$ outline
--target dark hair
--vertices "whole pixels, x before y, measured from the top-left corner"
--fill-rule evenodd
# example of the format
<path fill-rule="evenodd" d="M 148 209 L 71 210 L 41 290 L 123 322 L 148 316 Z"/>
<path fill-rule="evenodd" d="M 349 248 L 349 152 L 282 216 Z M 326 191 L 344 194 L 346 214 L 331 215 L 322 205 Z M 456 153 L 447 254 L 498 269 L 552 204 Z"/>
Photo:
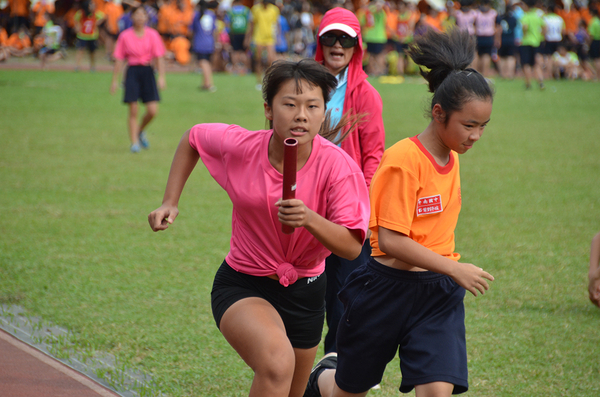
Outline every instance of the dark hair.
<path fill-rule="evenodd" d="M 431 102 L 431 111 L 435 104 L 439 104 L 446 113 L 447 118 L 455 111 L 461 110 L 465 103 L 475 98 L 483 100 L 492 100 L 494 93 L 487 81 L 480 73 L 468 66 L 473 62 L 476 46 L 474 37 L 470 36 L 468 32 L 454 29 L 446 33 L 429 30 L 423 35 L 416 38 L 414 43 L 409 46 L 408 54 L 417 64 L 427 69 L 420 68 L 421 75 L 428 81 L 429 90 L 433 95 Z"/>
<path fill-rule="evenodd" d="M 276 61 L 266 70 L 262 86 L 262 93 L 263 99 L 268 106 L 272 106 L 273 99 L 280 89 L 283 84 L 291 80 L 295 80 L 296 90 L 298 94 L 302 93 L 301 88 L 301 83 L 306 82 L 313 87 L 319 87 L 322 92 L 325 105 L 330 99 L 332 90 L 336 88 L 338 83 L 336 77 L 324 66 L 312 59 L 303 59 L 297 62 L 281 60 Z M 319 134 L 338 145 L 352 130 L 360 120 L 360 117 L 350 118 L 344 115 L 338 124 L 332 127 L 330 125 L 330 116 L 328 112 L 320 130 Z M 347 127 L 349 127 L 340 138 L 338 133 Z M 272 122 L 270 122 L 268 127 L 272 128 Z"/>
<path fill-rule="evenodd" d="M 130 14 L 131 16 L 139 10 L 143 10 L 147 15 L 148 13 L 146 9 L 145 6 L 140 4 L 141 5 L 136 5 L 131 7 Z"/>
<path fill-rule="evenodd" d="M 84 15 L 87 16 L 91 15 L 90 4 L 91 0 L 86 0 L 81 3 L 81 10 L 82 10 Z"/>

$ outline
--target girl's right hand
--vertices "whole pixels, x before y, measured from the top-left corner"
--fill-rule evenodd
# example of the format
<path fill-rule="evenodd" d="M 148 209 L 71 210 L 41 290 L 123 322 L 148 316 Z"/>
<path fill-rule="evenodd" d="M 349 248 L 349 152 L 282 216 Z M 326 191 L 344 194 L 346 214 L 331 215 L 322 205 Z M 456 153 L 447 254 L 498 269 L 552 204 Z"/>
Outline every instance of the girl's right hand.
<path fill-rule="evenodd" d="M 110 90 L 111 95 L 114 95 L 117 90 L 118 86 L 118 84 L 115 80 L 114 82 L 112 82 Z"/>
<path fill-rule="evenodd" d="M 178 210 L 176 206 L 167 205 L 163 204 L 162 206 L 155 210 L 151 212 L 148 216 L 148 220 L 151 228 L 154 231 L 166 230 L 170 224 L 172 224 L 175 219 L 178 215 Z"/>
<path fill-rule="evenodd" d="M 494 281 L 494 277 L 483 269 L 469 263 L 456 262 L 455 270 L 451 276 L 455 281 L 458 284 L 470 292 L 475 296 L 478 296 L 478 292 L 483 295 L 489 288 L 489 284 L 486 280 Z"/>

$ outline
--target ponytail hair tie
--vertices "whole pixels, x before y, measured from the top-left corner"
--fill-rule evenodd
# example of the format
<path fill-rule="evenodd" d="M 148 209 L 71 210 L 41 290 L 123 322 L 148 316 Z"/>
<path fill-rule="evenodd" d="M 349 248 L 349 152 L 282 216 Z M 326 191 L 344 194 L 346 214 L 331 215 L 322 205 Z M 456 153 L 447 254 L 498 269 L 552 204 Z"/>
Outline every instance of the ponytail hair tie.
<path fill-rule="evenodd" d="M 298 274 L 296 270 L 292 264 L 286 262 L 279 265 L 277 269 L 277 275 L 279 278 L 279 283 L 285 287 L 295 283 L 298 279 Z"/>

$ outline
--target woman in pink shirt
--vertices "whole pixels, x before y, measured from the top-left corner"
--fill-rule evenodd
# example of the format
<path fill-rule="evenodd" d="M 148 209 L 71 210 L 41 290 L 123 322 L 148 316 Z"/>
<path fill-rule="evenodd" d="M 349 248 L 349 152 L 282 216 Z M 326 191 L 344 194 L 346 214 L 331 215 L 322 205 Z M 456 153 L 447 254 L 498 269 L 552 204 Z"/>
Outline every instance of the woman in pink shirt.
<path fill-rule="evenodd" d="M 131 145 L 130 149 L 132 153 L 137 153 L 143 148 L 147 149 L 149 145 L 144 129 L 155 116 L 158 110 L 158 103 L 160 99 L 158 89 L 164 89 L 166 85 L 163 58 L 165 48 L 158 32 L 146 26 L 148 18 L 147 11 L 142 5 L 133 9 L 131 15 L 133 26 L 123 31 L 118 37 L 114 52 L 115 64 L 111 87 L 111 94 L 115 93 L 118 86 L 118 79 L 125 63 L 128 67 L 125 79 L 125 92 L 123 101 L 129 105 L 128 124 Z M 146 112 L 138 125 L 138 102 L 140 98 L 146 107 Z M 157 60 L 156 64 L 159 76 L 157 86 L 152 65 L 153 59 Z"/>
<path fill-rule="evenodd" d="M 482 0 L 481 3 L 480 9 L 476 11 L 475 25 L 475 30 L 477 38 L 477 57 L 475 61 L 475 69 L 479 71 L 484 77 L 489 77 L 491 68 L 491 58 L 494 42 L 496 27 L 496 19 L 498 14 L 495 9 L 491 8 L 491 0 Z"/>
<path fill-rule="evenodd" d="M 263 83 L 264 111 L 272 129 L 251 132 L 239 126 L 222 124 L 198 124 L 185 133 L 178 147 L 172 164 L 162 205 L 149 215 L 150 226 L 155 231 L 166 229 L 178 215 L 178 202 L 184 185 L 200 158 L 215 180 L 226 190 L 233 204 L 230 250 L 216 274 L 211 295 L 213 313 L 217 325 L 227 340 L 255 373 L 249 396 L 283 396 L 300 397 L 304 394 L 323 328 L 326 279 L 323 275 L 326 257 L 331 253 L 347 259 L 355 259 L 359 254 L 366 236 L 368 218 L 370 214 L 367 189 L 362 170 L 347 153 L 321 136 L 335 136 L 344 125 L 331 128 L 325 120 L 327 102 L 338 81 L 326 68 L 311 59 L 298 62 L 277 61 L 267 70 Z M 296 199 L 282 200 L 284 142 L 287 137 L 298 140 Z M 282 224 L 295 228 L 292 234 L 282 233 Z"/>

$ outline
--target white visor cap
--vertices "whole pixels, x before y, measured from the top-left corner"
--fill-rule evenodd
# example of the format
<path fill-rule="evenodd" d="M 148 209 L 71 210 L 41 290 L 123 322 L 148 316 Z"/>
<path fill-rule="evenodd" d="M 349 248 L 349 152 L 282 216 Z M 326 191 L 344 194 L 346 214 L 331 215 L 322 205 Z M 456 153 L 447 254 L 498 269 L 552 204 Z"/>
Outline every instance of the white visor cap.
<path fill-rule="evenodd" d="M 347 25 L 340 23 L 333 23 L 324 28 L 319 32 L 319 36 L 321 36 L 325 33 L 330 31 L 337 30 L 341 31 L 347 34 L 351 37 L 353 37 L 353 38 L 357 36 L 357 32 L 353 29 Z"/>

